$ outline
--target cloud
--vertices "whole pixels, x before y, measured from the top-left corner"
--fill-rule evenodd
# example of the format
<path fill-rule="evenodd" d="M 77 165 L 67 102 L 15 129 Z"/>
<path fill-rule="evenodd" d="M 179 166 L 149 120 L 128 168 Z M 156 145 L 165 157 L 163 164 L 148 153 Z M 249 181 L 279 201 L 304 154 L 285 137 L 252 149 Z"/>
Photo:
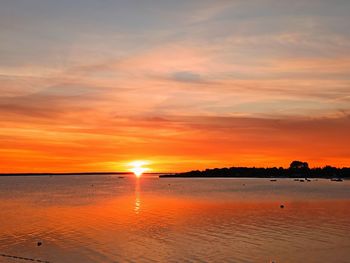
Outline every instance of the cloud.
<path fill-rule="evenodd" d="M 202 82 L 201 77 L 200 75 L 193 72 L 185 71 L 180 71 L 172 74 L 172 78 L 176 81 L 185 82 L 191 82 L 189 83 L 196 82 Z"/>

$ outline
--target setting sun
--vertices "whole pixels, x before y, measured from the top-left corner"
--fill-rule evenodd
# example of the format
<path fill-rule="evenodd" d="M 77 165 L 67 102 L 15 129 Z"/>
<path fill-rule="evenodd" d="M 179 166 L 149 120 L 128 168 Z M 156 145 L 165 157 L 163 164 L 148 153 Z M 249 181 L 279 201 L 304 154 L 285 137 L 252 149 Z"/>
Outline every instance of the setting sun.
<path fill-rule="evenodd" d="M 150 164 L 146 161 L 134 161 L 130 163 L 129 164 L 130 168 L 131 167 L 130 171 L 132 171 L 138 179 L 141 175 L 145 172 L 149 170 L 150 169 L 142 166 L 144 166 L 148 164 Z"/>

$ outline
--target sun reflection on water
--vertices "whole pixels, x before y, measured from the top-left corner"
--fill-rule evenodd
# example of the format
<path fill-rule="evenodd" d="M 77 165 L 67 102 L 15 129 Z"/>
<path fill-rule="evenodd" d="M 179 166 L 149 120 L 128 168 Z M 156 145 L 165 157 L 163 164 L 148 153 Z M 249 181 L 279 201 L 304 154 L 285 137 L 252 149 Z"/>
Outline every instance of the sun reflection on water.
<path fill-rule="evenodd" d="M 139 214 L 140 212 L 141 206 L 140 189 L 140 180 L 138 179 L 136 180 L 135 181 L 135 199 L 134 210 L 135 214 Z"/>

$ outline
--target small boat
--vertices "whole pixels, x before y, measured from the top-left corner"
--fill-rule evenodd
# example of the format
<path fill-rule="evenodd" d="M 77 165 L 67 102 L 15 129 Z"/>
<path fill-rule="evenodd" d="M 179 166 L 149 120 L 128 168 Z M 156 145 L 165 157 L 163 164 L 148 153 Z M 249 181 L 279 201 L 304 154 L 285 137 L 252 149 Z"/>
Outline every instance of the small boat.
<path fill-rule="evenodd" d="M 305 180 L 301 179 L 300 178 L 299 182 L 305 182 Z"/>
<path fill-rule="evenodd" d="M 126 178 L 123 176 L 118 176 L 119 180 L 120 179 Z"/>
<path fill-rule="evenodd" d="M 274 179 L 269 180 L 272 182 L 276 182 L 278 180 Z"/>
<path fill-rule="evenodd" d="M 340 178 L 332 178 L 331 181 L 340 182 L 344 181 Z"/>
<path fill-rule="evenodd" d="M 299 179 L 294 179 L 294 181 L 299 181 Z"/>

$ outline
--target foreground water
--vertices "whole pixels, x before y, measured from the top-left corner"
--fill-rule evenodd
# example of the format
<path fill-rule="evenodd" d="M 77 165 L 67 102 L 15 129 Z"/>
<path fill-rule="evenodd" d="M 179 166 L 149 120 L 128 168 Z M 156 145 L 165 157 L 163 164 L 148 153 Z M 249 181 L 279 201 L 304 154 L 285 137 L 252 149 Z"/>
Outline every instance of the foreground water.
<path fill-rule="evenodd" d="M 272 182 L 267 179 L 159 179 L 155 177 L 136 179 L 132 177 L 122 178 L 115 176 L 97 175 L 95 176 L 70 176 L 0 177 L 0 254 L 17 256 L 53 262 L 226 262 L 350 262 L 350 181 L 334 182 L 323 180 L 300 183 L 287 178 Z M 0 262 L 26 262 L 25 260 L 0 256 Z M 42 246 L 37 246 L 37 242 L 42 242 Z"/>

